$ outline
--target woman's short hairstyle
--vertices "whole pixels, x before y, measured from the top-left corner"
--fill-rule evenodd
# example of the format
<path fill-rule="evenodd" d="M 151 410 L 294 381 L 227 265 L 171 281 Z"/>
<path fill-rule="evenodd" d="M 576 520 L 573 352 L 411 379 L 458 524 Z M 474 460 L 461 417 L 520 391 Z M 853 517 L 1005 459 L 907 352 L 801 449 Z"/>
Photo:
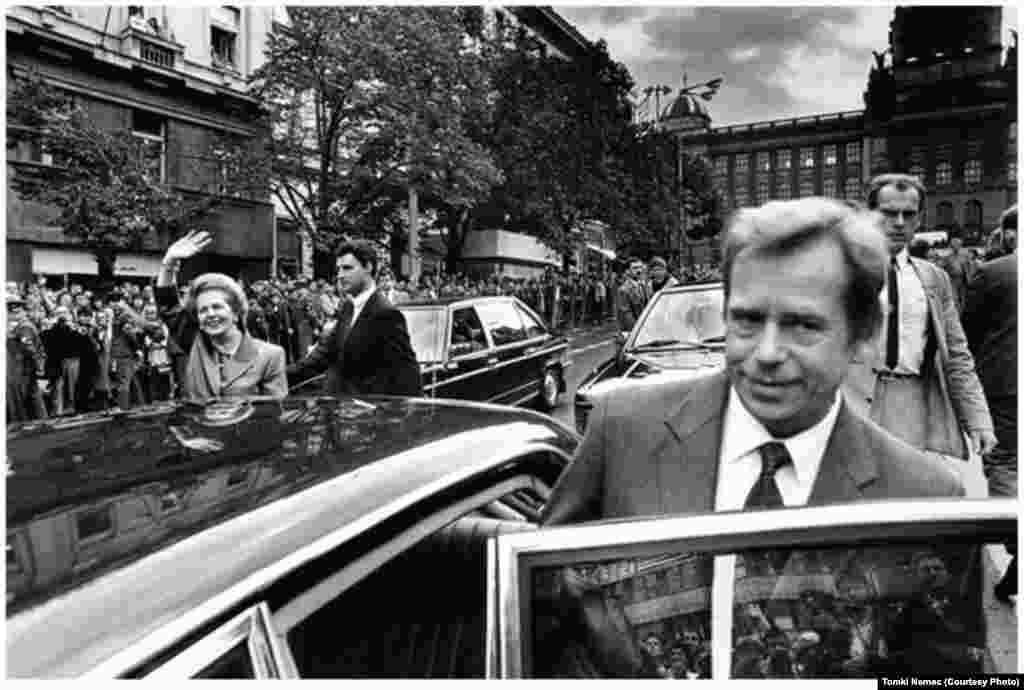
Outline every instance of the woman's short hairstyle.
<path fill-rule="evenodd" d="M 242 288 L 233 278 L 221 273 L 207 273 L 199 276 L 193 280 L 184 307 L 197 315 L 197 299 L 200 294 L 212 290 L 221 290 L 226 296 L 228 305 L 239 317 L 239 326 L 244 332 L 248 307 L 248 301 Z"/>
<path fill-rule="evenodd" d="M 878 196 L 883 187 L 892 186 L 898 191 L 915 190 L 918 196 L 918 213 L 924 212 L 927 191 L 922 181 L 916 176 L 900 173 L 889 173 L 874 177 L 868 184 L 867 205 L 870 210 L 878 209 Z"/>
<path fill-rule="evenodd" d="M 355 258 L 364 268 L 368 268 L 372 276 L 376 279 L 379 259 L 375 246 L 367 240 L 352 240 L 343 243 L 337 248 L 336 256 L 340 258 L 348 254 L 352 254 Z"/>
<path fill-rule="evenodd" d="M 853 342 L 864 342 L 873 339 L 881 327 L 883 316 L 880 294 L 884 285 L 889 258 L 888 242 L 879 225 L 880 219 L 877 213 L 857 210 L 840 201 L 824 198 L 804 198 L 790 201 L 773 201 L 759 207 L 742 209 L 735 214 L 723 240 L 723 274 L 725 297 L 729 295 L 732 268 L 738 255 L 745 251 L 778 255 L 793 253 L 823 239 L 833 239 L 841 249 L 848 272 L 848 281 L 842 297 Z"/>

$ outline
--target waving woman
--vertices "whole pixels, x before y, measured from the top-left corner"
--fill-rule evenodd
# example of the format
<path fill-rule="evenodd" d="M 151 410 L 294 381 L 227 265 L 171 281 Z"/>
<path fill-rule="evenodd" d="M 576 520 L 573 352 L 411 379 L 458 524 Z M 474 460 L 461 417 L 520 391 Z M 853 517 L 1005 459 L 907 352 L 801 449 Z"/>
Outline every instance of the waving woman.
<path fill-rule="evenodd" d="M 167 325 L 171 335 L 189 355 L 184 380 L 179 382 L 184 398 L 192 400 L 246 396 L 270 396 L 282 398 L 287 394 L 285 354 L 281 347 L 251 337 L 246 331 L 245 322 L 248 306 L 244 292 L 239 284 L 227 275 L 216 273 L 204 273 L 194 280 L 183 305 L 179 303 L 176 282 L 178 269 L 181 263 L 205 249 L 213 239 L 204 231 L 193 231 L 170 246 L 165 254 L 158 277 L 155 295 L 161 317 Z"/>

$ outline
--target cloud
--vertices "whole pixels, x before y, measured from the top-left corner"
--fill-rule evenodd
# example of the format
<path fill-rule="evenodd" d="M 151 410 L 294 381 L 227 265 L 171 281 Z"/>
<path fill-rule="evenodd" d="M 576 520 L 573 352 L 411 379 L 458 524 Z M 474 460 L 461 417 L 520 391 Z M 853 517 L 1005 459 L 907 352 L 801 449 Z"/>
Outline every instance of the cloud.
<path fill-rule="evenodd" d="M 663 84 L 676 88 L 682 86 L 684 72 L 691 82 L 722 75 L 725 84 L 708 107 L 716 125 L 860 108 L 867 75 L 873 61 L 870 51 L 885 49 L 892 8 L 882 6 L 862 7 L 775 7 L 697 7 L 557 8 L 590 39 L 605 38 L 612 56 L 629 67 L 640 92 L 645 86 Z"/>

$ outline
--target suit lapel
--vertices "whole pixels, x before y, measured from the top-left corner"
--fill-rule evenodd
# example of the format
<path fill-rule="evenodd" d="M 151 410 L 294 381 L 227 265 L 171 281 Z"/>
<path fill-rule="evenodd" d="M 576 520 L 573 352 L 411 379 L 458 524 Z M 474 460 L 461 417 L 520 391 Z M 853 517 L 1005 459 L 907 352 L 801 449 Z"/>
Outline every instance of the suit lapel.
<path fill-rule="evenodd" d="M 864 422 L 854 415 L 845 400 L 840 403 L 841 407 L 808 501 L 808 505 L 847 502 L 863 498 L 862 488 L 878 478 L 877 461 L 864 432 Z"/>
<path fill-rule="evenodd" d="M 222 382 L 224 390 L 249 371 L 255 364 L 258 353 L 257 349 L 251 338 L 247 335 L 243 334 L 243 338 L 233 359 L 242 365 L 238 371 L 233 373 L 230 378 Z"/>
<path fill-rule="evenodd" d="M 696 382 L 679 406 L 670 412 L 665 421 L 665 433 L 654 449 L 654 461 L 660 475 L 661 497 L 661 509 L 668 514 L 714 512 L 717 487 L 717 477 L 723 420 L 728 393 L 728 379 L 724 373 L 719 373 Z"/>

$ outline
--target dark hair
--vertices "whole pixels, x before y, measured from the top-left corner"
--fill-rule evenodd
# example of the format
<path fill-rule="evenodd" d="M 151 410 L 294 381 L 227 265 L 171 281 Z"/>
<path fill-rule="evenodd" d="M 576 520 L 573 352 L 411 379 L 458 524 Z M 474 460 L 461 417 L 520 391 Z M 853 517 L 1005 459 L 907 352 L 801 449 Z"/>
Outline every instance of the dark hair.
<path fill-rule="evenodd" d="M 879 192 L 886 186 L 892 186 L 898 191 L 905 191 L 912 189 L 916 191 L 918 196 L 918 213 L 924 211 L 927 192 L 925 186 L 918 177 L 901 173 L 889 173 L 876 176 L 869 183 L 867 197 L 868 208 L 872 210 L 877 209 Z"/>
<path fill-rule="evenodd" d="M 915 238 L 910 244 L 908 248 L 908 253 L 913 257 L 921 259 L 925 259 L 931 247 L 930 243 L 926 240 L 922 238 Z"/>
<path fill-rule="evenodd" d="M 884 316 L 879 294 L 884 286 L 889 259 L 887 241 L 879 226 L 878 213 L 858 211 L 839 201 L 825 198 L 804 198 L 799 200 L 769 202 L 759 207 L 741 209 L 734 215 L 724 236 L 722 273 L 725 297 L 729 296 L 732 268 L 737 256 L 745 250 L 783 256 L 822 240 L 833 240 L 841 249 L 848 272 L 848 278 L 843 300 L 852 340 L 860 342 L 869 341 L 879 332 Z"/>
<path fill-rule="evenodd" d="M 337 258 L 341 258 L 348 254 L 352 254 L 362 267 L 369 268 L 372 277 L 376 277 L 378 270 L 378 256 L 375 246 L 368 241 L 364 240 L 353 240 L 345 242 L 338 247 L 336 254 Z"/>
<path fill-rule="evenodd" d="M 659 256 L 655 256 L 650 260 L 649 264 L 652 266 L 659 266 L 663 268 L 667 268 L 667 263 L 664 258 Z"/>

